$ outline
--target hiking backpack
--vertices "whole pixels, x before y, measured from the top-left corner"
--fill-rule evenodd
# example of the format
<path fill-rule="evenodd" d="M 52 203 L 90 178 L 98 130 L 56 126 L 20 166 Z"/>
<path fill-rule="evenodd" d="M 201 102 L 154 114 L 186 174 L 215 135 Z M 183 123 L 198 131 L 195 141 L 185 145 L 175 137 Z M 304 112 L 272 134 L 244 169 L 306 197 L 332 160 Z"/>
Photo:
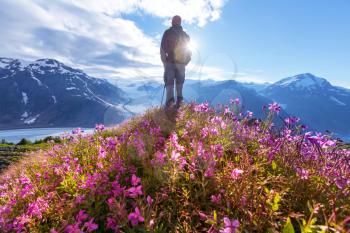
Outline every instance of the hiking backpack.
<path fill-rule="evenodd" d="M 186 64 L 186 65 L 190 62 L 192 53 L 188 47 L 188 44 L 190 40 L 189 36 L 184 32 L 178 32 L 177 34 L 177 38 L 175 43 L 174 52 L 174 59 L 176 63 Z"/>

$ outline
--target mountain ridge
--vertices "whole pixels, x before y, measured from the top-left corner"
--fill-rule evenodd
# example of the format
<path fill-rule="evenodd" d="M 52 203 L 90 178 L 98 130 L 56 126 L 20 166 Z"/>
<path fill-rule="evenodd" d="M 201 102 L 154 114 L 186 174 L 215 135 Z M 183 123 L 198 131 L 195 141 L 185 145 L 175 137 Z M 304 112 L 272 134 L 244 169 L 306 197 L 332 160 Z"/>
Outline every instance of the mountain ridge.
<path fill-rule="evenodd" d="M 126 118 L 127 114 L 122 106 L 127 100 L 126 94 L 122 90 L 103 79 L 99 79 L 88 76 L 83 71 L 69 67 L 53 59 L 40 59 L 33 62 L 24 63 L 18 59 L 0 58 L 0 103 L 2 107 L 0 109 L 0 128 L 43 127 L 79 126 L 86 127 L 93 127 L 95 123 L 100 123 L 108 121 L 117 123 Z M 106 118 L 111 117 L 111 113 L 116 114 L 116 120 Z"/>
<path fill-rule="evenodd" d="M 350 90 L 345 88 L 341 88 L 334 86 L 325 79 L 317 77 L 311 74 L 307 73 L 283 79 L 274 83 L 261 91 L 261 94 L 281 104 L 288 113 L 301 117 L 306 123 L 308 125 L 319 131 L 331 131 L 340 135 L 350 135 L 350 127 L 345 127 L 349 125 L 348 118 L 350 114 Z"/>
<path fill-rule="evenodd" d="M 163 84 L 151 80 L 134 82 L 121 79 L 111 83 L 104 79 L 90 77 L 81 70 L 72 68 L 54 59 L 41 59 L 31 62 L 18 59 L 6 58 L 0 58 L 0 86 L 2 98 L 2 106 L 7 105 L 7 110 L 1 108 L 0 128 L 44 127 L 71 126 L 75 127 L 79 125 L 92 127 L 93 123 L 105 123 L 112 122 L 117 123 L 133 115 L 145 112 L 148 108 L 159 106 L 162 96 Z M 237 98 L 241 100 L 241 107 L 252 112 L 259 114 L 262 105 L 266 105 L 274 101 L 280 104 L 287 114 L 301 117 L 312 130 L 323 132 L 328 130 L 338 135 L 346 136 L 350 135 L 349 127 L 343 127 L 348 124 L 346 116 L 350 114 L 350 90 L 344 87 L 336 87 L 324 78 L 318 77 L 310 73 L 304 73 L 282 79 L 274 83 L 257 84 L 253 83 L 244 83 L 233 80 L 216 81 L 212 80 L 186 80 L 184 88 L 184 96 L 188 102 L 194 101 L 201 102 L 209 101 L 211 105 L 228 104 L 230 100 Z M 29 111 L 33 102 L 33 97 L 36 101 L 36 105 L 44 112 L 45 107 L 53 113 L 45 115 L 53 120 L 46 121 L 38 118 L 45 116 L 39 111 Z M 74 121 L 67 119 L 66 113 L 73 112 L 70 116 Z M 114 112 L 119 120 L 113 121 Z M 52 109 L 52 106 L 59 106 L 60 110 Z M 18 122 L 12 123 L 11 118 L 16 118 Z M 97 114 L 90 113 L 96 108 Z M 84 122 L 84 118 L 89 118 L 89 122 Z M 36 93 L 42 93 L 41 97 L 36 96 Z M 61 112 L 60 109 L 70 108 Z M 82 112 L 76 112 L 79 108 Z M 257 115 L 258 119 L 263 116 Z M 91 105 L 95 107 L 87 108 Z"/>

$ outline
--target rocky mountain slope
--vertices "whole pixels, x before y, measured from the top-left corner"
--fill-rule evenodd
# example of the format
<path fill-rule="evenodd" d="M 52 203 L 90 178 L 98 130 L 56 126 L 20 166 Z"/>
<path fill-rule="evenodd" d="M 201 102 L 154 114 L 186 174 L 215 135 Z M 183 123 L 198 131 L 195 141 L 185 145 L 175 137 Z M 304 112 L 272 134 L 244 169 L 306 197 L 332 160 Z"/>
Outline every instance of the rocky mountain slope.
<path fill-rule="evenodd" d="M 115 86 L 104 80 L 90 77 L 80 70 L 71 68 L 53 59 L 41 59 L 31 63 L 24 62 L 16 59 L 0 58 L 0 128 L 39 127 L 81 126 L 88 127 L 94 126 L 95 123 L 118 123 L 129 115 L 127 111 L 121 107 L 127 100 L 126 94 L 122 90 Z"/>
<path fill-rule="evenodd" d="M 306 124 L 319 131 L 324 131 L 328 130 L 336 133 L 340 135 L 350 135 L 349 119 L 350 113 L 350 90 L 330 84 L 326 79 L 317 77 L 311 74 L 307 73 L 283 79 L 269 86 L 260 92 L 261 94 L 281 104 L 281 106 L 289 113 L 301 117 Z"/>

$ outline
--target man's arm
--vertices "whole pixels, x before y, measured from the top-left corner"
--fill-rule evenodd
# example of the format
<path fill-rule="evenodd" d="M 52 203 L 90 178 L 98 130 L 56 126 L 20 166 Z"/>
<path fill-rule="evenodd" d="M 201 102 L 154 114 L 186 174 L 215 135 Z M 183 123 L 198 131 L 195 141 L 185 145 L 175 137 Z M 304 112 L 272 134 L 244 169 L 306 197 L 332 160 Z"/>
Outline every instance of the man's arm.
<path fill-rule="evenodd" d="M 167 53 L 166 55 L 165 49 L 164 49 L 166 45 L 165 46 L 166 41 L 167 31 L 165 31 L 163 35 L 161 43 L 160 52 L 161 59 L 163 63 L 163 65 L 166 61 Z"/>

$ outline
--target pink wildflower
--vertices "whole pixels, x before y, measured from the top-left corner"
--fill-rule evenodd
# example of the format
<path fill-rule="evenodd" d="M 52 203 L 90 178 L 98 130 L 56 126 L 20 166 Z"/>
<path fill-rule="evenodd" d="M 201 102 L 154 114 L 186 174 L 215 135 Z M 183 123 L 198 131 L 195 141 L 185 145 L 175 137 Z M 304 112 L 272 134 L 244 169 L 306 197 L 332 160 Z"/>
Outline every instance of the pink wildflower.
<path fill-rule="evenodd" d="M 66 228 L 66 232 L 69 233 L 82 233 L 84 232 L 80 229 L 79 224 L 80 223 L 75 223 L 77 224 L 68 225 Z"/>
<path fill-rule="evenodd" d="M 203 139 L 207 137 L 209 135 L 209 131 L 208 127 L 205 127 L 201 129 L 201 136 Z"/>
<path fill-rule="evenodd" d="M 29 196 L 34 194 L 33 190 L 33 186 L 30 184 L 26 185 L 25 185 L 20 192 L 20 196 L 21 198 L 25 198 Z"/>
<path fill-rule="evenodd" d="M 281 110 L 281 106 L 277 103 L 275 102 L 271 104 L 269 104 L 269 109 L 272 113 L 276 113 L 279 114 Z"/>
<path fill-rule="evenodd" d="M 97 131 L 103 131 L 105 128 L 106 127 L 102 124 L 96 124 L 95 129 Z"/>
<path fill-rule="evenodd" d="M 107 217 L 107 221 L 106 228 L 108 229 L 117 230 L 118 228 L 116 220 L 110 217 Z"/>
<path fill-rule="evenodd" d="M 106 157 L 106 150 L 102 147 L 100 145 L 99 149 L 99 153 L 98 157 L 103 159 L 104 158 Z"/>
<path fill-rule="evenodd" d="M 165 161 L 166 154 L 165 156 L 165 154 L 161 152 L 157 152 L 156 155 L 156 162 L 160 165 L 164 165 Z"/>
<path fill-rule="evenodd" d="M 130 187 L 132 188 L 128 189 L 129 195 L 130 197 L 135 198 L 140 195 L 141 197 L 142 193 L 142 185 L 140 185 L 136 187 Z"/>
<path fill-rule="evenodd" d="M 76 204 L 80 204 L 85 200 L 85 196 L 83 195 L 80 195 L 76 196 L 75 202 Z"/>
<path fill-rule="evenodd" d="M 206 103 L 199 104 L 194 107 L 194 111 L 199 112 L 208 112 L 209 110 L 209 104 L 208 102 L 204 102 Z"/>
<path fill-rule="evenodd" d="M 253 112 L 249 111 L 247 111 L 247 117 L 249 118 L 253 117 Z"/>
<path fill-rule="evenodd" d="M 23 185 L 30 184 L 31 182 L 29 178 L 24 176 L 20 178 L 19 179 L 20 183 Z"/>
<path fill-rule="evenodd" d="M 155 220 L 153 219 L 151 219 L 149 223 L 149 224 L 152 229 L 155 223 Z"/>
<path fill-rule="evenodd" d="M 109 146 L 107 146 L 109 150 L 114 150 L 117 144 L 116 140 L 113 138 L 109 137 L 108 139 L 107 137 L 108 145 Z"/>
<path fill-rule="evenodd" d="M 72 133 L 73 135 L 78 134 L 82 134 L 80 133 L 84 132 L 81 128 L 77 128 L 73 130 L 72 129 Z"/>
<path fill-rule="evenodd" d="M 235 98 L 237 99 L 230 99 L 230 103 L 234 105 L 239 106 L 240 105 L 240 101 L 239 98 Z"/>
<path fill-rule="evenodd" d="M 302 168 L 298 168 L 297 171 L 298 174 L 302 180 L 307 180 L 309 177 L 309 171 Z"/>
<path fill-rule="evenodd" d="M 141 181 L 141 178 L 137 177 L 134 173 L 131 178 L 131 183 L 133 186 L 137 186 Z"/>
<path fill-rule="evenodd" d="M 84 224 L 84 227 L 86 227 L 88 232 L 91 232 L 96 230 L 97 228 L 98 230 L 98 225 L 93 222 L 94 219 L 92 217 L 89 221 Z"/>
<path fill-rule="evenodd" d="M 177 161 L 179 159 L 180 155 L 181 154 L 173 150 L 171 153 L 171 160 L 173 161 Z"/>
<path fill-rule="evenodd" d="M 146 197 L 148 205 L 151 206 L 153 202 L 153 198 L 152 200 L 151 196 L 147 196 L 147 199 Z"/>
<path fill-rule="evenodd" d="M 228 217 L 224 217 L 224 221 L 225 227 L 224 229 L 220 230 L 220 233 L 233 233 L 237 232 L 238 227 L 239 229 L 240 224 L 238 220 L 233 220 L 231 221 Z"/>
<path fill-rule="evenodd" d="M 231 173 L 231 178 L 235 180 L 239 178 L 239 176 L 245 171 L 238 169 L 233 169 L 233 171 Z"/>
<path fill-rule="evenodd" d="M 112 183 L 112 192 L 114 196 L 114 197 L 118 197 L 119 196 L 123 193 L 125 188 L 120 186 L 119 182 L 117 180 L 113 182 Z"/>
<path fill-rule="evenodd" d="M 85 210 L 80 210 L 77 215 L 76 218 L 77 222 L 82 222 L 86 220 L 89 216 L 90 215 L 86 214 Z"/>
<path fill-rule="evenodd" d="M 128 216 L 128 220 L 131 222 L 132 226 L 138 225 L 139 222 L 144 222 L 144 218 L 141 215 L 140 211 L 138 207 L 136 207 L 135 210 L 135 212 L 130 213 Z"/>
<path fill-rule="evenodd" d="M 36 217 L 39 219 L 43 218 L 42 217 L 42 214 L 47 210 L 49 206 L 47 202 L 44 198 L 40 197 L 36 199 L 37 200 L 29 204 L 27 212 L 29 216 Z"/>
<path fill-rule="evenodd" d="M 205 172 L 204 175 L 204 176 L 209 178 L 214 176 L 214 168 L 210 167 L 208 167 Z"/>
<path fill-rule="evenodd" d="M 287 118 L 284 120 L 286 124 L 291 125 L 298 123 L 300 120 L 300 118 L 296 117 L 290 117 L 288 118 Z"/>
<path fill-rule="evenodd" d="M 217 194 L 219 195 L 212 195 L 211 198 L 211 202 L 215 204 L 219 204 L 221 201 L 221 194 Z"/>

